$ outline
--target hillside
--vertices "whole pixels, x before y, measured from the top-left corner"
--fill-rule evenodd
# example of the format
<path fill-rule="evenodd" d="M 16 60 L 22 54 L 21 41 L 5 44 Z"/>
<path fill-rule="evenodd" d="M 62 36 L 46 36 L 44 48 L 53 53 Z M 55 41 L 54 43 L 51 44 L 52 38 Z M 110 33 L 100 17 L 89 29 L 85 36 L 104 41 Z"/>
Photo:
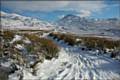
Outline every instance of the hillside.
<path fill-rule="evenodd" d="M 1 24 L 2 28 L 7 29 L 33 29 L 37 30 L 38 28 L 38 30 L 43 29 L 53 29 L 53 26 L 49 23 L 38 19 L 24 16 L 18 15 L 20 14 L 10 13 L 6 13 L 2 11 L 0 12 L 1 16 Z"/>
<path fill-rule="evenodd" d="M 120 19 L 115 18 L 101 19 L 89 18 L 81 17 L 74 15 L 69 14 L 57 21 L 57 25 L 61 26 L 60 29 L 64 31 L 72 32 L 80 35 L 83 34 L 91 34 L 100 35 L 115 36 L 119 36 L 120 38 Z"/>

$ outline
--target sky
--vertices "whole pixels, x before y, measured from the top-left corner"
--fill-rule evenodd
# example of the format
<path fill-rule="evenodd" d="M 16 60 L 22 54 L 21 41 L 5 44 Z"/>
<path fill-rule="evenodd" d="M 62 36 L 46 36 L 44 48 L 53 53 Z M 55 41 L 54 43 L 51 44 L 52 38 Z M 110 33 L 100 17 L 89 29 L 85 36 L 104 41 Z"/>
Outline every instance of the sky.
<path fill-rule="evenodd" d="M 52 22 L 52 21 L 56 21 L 60 19 L 66 15 L 71 14 L 76 15 L 81 17 L 94 18 L 111 18 L 115 17 L 116 18 L 120 18 L 120 1 L 118 0 L 110 0 L 88 1 L 17 1 L 13 0 L 15 1 L 1 1 L 1 11 L 7 12 L 10 13 L 16 13 L 24 16 L 28 16 L 36 18 L 47 21 Z"/>

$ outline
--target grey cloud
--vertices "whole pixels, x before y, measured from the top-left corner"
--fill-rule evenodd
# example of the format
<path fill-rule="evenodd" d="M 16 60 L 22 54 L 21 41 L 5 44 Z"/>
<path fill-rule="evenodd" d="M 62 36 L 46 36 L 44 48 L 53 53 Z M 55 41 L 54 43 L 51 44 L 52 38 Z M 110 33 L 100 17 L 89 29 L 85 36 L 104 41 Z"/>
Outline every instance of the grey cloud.
<path fill-rule="evenodd" d="M 65 10 L 65 11 L 70 10 L 77 11 L 75 12 L 81 13 L 81 10 L 84 10 L 88 12 L 84 14 L 86 15 L 90 15 L 92 12 L 96 12 L 100 11 L 106 7 L 107 6 L 106 3 L 105 5 L 103 1 L 3 1 L 1 2 L 2 6 L 5 6 L 13 9 L 17 11 L 21 11 L 25 10 L 32 11 L 50 11 L 61 10 Z M 82 15 L 84 15 L 83 13 L 82 11 Z"/>

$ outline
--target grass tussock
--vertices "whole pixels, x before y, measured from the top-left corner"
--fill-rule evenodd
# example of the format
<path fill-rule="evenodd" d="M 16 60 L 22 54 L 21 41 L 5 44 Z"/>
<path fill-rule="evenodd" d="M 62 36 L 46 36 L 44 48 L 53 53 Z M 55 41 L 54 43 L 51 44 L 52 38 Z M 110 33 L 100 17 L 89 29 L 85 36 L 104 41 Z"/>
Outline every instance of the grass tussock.
<path fill-rule="evenodd" d="M 93 37 L 80 37 L 86 46 L 92 48 L 96 48 L 96 47 L 104 49 L 105 48 L 113 49 L 118 48 L 120 47 L 120 40 L 109 40 L 105 38 Z"/>
<path fill-rule="evenodd" d="M 24 36 L 28 38 L 28 39 L 34 43 L 36 43 L 40 41 L 40 39 L 38 35 L 34 34 L 24 34 Z"/>
<path fill-rule="evenodd" d="M 28 53 L 34 53 L 35 51 L 34 46 L 31 44 L 26 44 L 25 46 L 27 50 Z"/>
<path fill-rule="evenodd" d="M 73 34 L 66 34 L 54 32 L 52 33 L 50 33 L 49 36 L 53 36 L 51 37 L 56 38 L 60 40 L 63 40 L 70 45 L 73 45 L 71 46 L 76 45 L 77 45 L 82 43 L 89 48 L 98 48 L 105 49 L 103 48 L 114 49 L 120 49 L 120 40 L 114 40 L 105 38 L 95 37 L 80 37 Z M 80 39 L 80 41 L 75 41 L 78 39 Z"/>
<path fill-rule="evenodd" d="M 24 44 L 23 40 L 18 40 L 20 41 L 16 41 L 13 43 L 14 45 L 19 44 Z"/>
<path fill-rule="evenodd" d="M 41 48 L 42 46 L 42 50 L 44 50 L 46 54 L 45 53 L 46 58 L 52 59 L 50 58 L 54 57 L 57 57 L 59 55 L 55 53 L 58 53 L 59 50 L 57 45 L 54 43 L 52 43 L 54 42 L 48 39 L 42 38 L 40 39 L 41 41 L 40 42 L 42 43 Z"/>
<path fill-rule="evenodd" d="M 67 43 L 72 46 L 76 45 L 78 42 L 76 40 L 76 36 L 75 36 L 71 34 L 67 34 L 61 33 L 63 34 L 59 33 L 50 33 L 49 36 L 53 36 L 54 40 L 56 38 L 59 40 L 63 40 Z"/>
<path fill-rule="evenodd" d="M 41 38 L 38 36 L 34 34 L 25 34 L 25 35 L 33 44 L 32 45 L 34 46 L 34 50 L 35 48 L 37 52 L 38 51 L 44 53 L 46 59 L 50 59 L 54 57 L 57 57 L 58 55 L 59 48 L 58 47 L 53 41 L 45 38 Z M 33 47 L 28 47 L 28 49 L 30 52 L 32 48 L 33 49 Z"/>
<path fill-rule="evenodd" d="M 10 39 L 10 40 L 14 38 L 14 32 L 10 31 L 3 31 L 3 35 L 2 35 L 4 39 Z"/>

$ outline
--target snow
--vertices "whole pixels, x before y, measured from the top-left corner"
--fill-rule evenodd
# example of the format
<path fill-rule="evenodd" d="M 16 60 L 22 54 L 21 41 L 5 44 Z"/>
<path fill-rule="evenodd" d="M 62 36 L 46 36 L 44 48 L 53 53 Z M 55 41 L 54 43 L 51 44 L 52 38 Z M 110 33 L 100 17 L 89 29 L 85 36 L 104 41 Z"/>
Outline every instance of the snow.
<path fill-rule="evenodd" d="M 14 29 L 12 30 L 17 29 L 30 29 L 41 30 L 39 29 L 46 30 L 50 30 L 54 28 L 53 25 L 45 21 L 44 21 L 34 18 L 24 16 L 14 13 L 8 13 L 1 11 L 1 16 L 2 14 L 1 19 L 1 25 L 3 29 Z"/>
<path fill-rule="evenodd" d="M 10 43 L 12 43 L 16 41 L 18 41 L 22 39 L 22 36 L 16 35 L 15 35 L 13 39 Z"/>
<path fill-rule="evenodd" d="M 24 39 L 26 40 L 22 40 L 27 44 L 30 44 L 32 42 L 28 39 Z"/>
<path fill-rule="evenodd" d="M 82 40 L 78 38 L 77 40 L 76 38 L 76 41 L 80 41 Z"/>
<path fill-rule="evenodd" d="M 98 20 L 96 19 L 84 18 L 74 15 L 67 15 L 61 19 L 57 20 L 56 25 L 59 27 L 56 29 L 60 29 L 61 27 L 61 30 L 67 32 L 71 32 L 79 35 L 84 34 L 90 34 L 101 35 L 105 35 L 115 37 L 113 36 L 118 37 L 120 37 L 120 20 L 116 18 L 117 19 L 113 19 L 109 20 L 109 18 L 107 19 L 98 19 Z"/>
<path fill-rule="evenodd" d="M 12 64 L 9 62 L 3 62 L 5 63 L 1 63 L 0 65 L 4 67 L 8 67 Z"/>
<path fill-rule="evenodd" d="M 29 79 L 36 79 L 49 80 L 47 79 L 54 80 L 52 79 L 59 80 L 67 80 L 76 79 L 74 80 L 85 79 L 91 80 L 96 79 L 120 79 L 120 62 L 116 61 L 118 60 L 113 60 L 112 58 L 105 56 L 101 54 L 92 54 L 100 51 L 96 50 L 98 51 L 84 51 L 79 48 L 81 47 L 75 47 L 69 46 L 62 41 L 59 42 L 55 41 L 57 44 L 61 46 L 61 49 L 59 53 L 59 57 L 57 59 L 53 58 L 52 60 L 44 60 L 44 62 L 43 63 L 39 63 L 37 64 L 35 69 L 36 71 L 36 75 L 32 75 L 30 71 L 24 69 L 23 71 L 24 77 L 23 75 L 24 80 Z M 51 37 L 50 39 L 52 39 Z"/>
<path fill-rule="evenodd" d="M 52 59 L 51 61 L 45 60 L 44 63 L 40 64 L 38 64 L 37 69 L 37 76 L 38 76 L 42 79 L 52 79 L 63 80 L 70 79 L 68 80 L 75 79 L 119 79 L 120 77 L 120 73 L 119 75 L 120 71 L 120 65 L 119 65 L 120 63 L 109 58 L 107 58 L 101 55 L 102 56 L 99 56 L 93 55 L 88 52 L 84 51 L 80 51 L 76 48 L 72 49 L 74 48 L 70 48 L 66 47 L 68 48 L 62 48 L 59 54 L 60 54 L 58 59 Z M 113 66 L 114 65 L 116 66 Z"/>
<path fill-rule="evenodd" d="M 38 78 L 34 76 L 28 71 L 29 70 L 24 69 L 23 72 L 23 80 L 36 80 Z"/>
<path fill-rule="evenodd" d="M 24 47 L 22 45 L 18 44 L 14 47 L 20 50 L 24 50 Z"/>
<path fill-rule="evenodd" d="M 21 71 L 17 71 L 13 74 L 9 75 L 9 80 L 20 80 L 20 77 Z"/>
<path fill-rule="evenodd" d="M 97 79 L 120 79 L 120 62 L 109 57 L 101 54 L 99 54 L 99 50 L 93 51 L 82 50 L 81 47 L 83 46 L 77 46 L 71 47 L 73 46 L 68 46 L 66 42 L 65 44 L 64 41 L 60 40 L 62 41 L 57 42 L 57 40 L 54 40 L 54 42 L 58 44 L 61 48 L 60 49 L 59 56 L 57 59 L 53 58 L 52 60 L 44 60 L 44 62 L 42 63 L 38 63 L 35 68 L 36 74 L 37 75 L 33 75 L 31 69 L 27 69 L 23 67 L 22 66 L 22 70 L 18 71 L 17 71 L 13 74 L 9 75 L 9 80 L 19 80 L 21 74 L 22 75 L 23 73 L 23 80 L 45 79 L 46 80 L 50 79 L 51 80 L 55 79 L 56 80 L 69 80 L 73 79 L 77 80 L 82 79 L 86 79 L 90 80 Z M 28 17 L 21 16 L 17 14 L 13 13 L 14 14 L 10 14 L 3 12 L 1 12 L 2 16 L 1 23 L 2 27 L 18 29 L 18 28 L 25 29 L 45 29 L 43 30 L 49 29 L 53 29 L 52 25 L 46 22 L 41 21 L 37 19 L 35 19 Z M 87 22 L 83 19 L 80 19 L 83 23 L 81 24 L 76 23 L 70 24 L 71 20 L 72 20 L 71 18 L 76 21 L 77 18 L 78 20 L 77 22 L 79 22 L 79 19 L 79 18 L 72 16 L 74 17 L 68 17 L 68 20 L 64 20 L 61 22 L 68 21 L 63 25 L 71 25 L 69 26 L 68 26 L 71 31 L 77 33 L 88 34 L 92 33 L 93 34 L 102 33 L 98 31 L 101 30 L 102 30 L 109 28 L 108 25 L 111 25 L 104 22 L 100 21 L 93 24 L 91 23 L 90 25 L 89 23 L 84 26 L 81 25 Z M 20 40 L 23 38 L 19 35 L 15 35 L 14 39 L 9 43 L 12 43 Z M 25 54 L 25 50 L 24 46 L 18 44 L 14 47 L 16 48 L 23 51 Z M 8 63 L 1 64 L 4 66 L 8 66 L 10 65 L 9 61 Z M 49 34 L 47 32 L 40 37 L 45 37 Z M 113 36 L 113 33 L 110 33 L 106 31 L 105 34 L 107 35 L 109 34 Z M 25 43 L 30 43 L 30 41 L 28 40 L 24 40 Z M 95 27 L 86 27 L 84 27 L 89 25 L 93 26 Z M 84 28 L 83 27 L 87 28 L 89 30 L 84 31 Z M 76 27 L 75 29 L 73 26 L 74 24 Z M 76 39 L 76 41 L 81 41 L 78 39 Z M 102 29 L 101 29 L 101 25 L 103 26 Z M 109 27 L 113 27 L 112 25 Z M 90 30 L 92 31 L 87 31 Z M 48 38 L 51 39 L 53 38 Z M 116 25 L 118 25 L 117 23 Z M 83 30 L 81 30 L 82 28 Z"/>
<path fill-rule="evenodd" d="M 49 35 L 49 33 L 43 33 L 43 35 L 39 37 L 45 37 Z"/>

